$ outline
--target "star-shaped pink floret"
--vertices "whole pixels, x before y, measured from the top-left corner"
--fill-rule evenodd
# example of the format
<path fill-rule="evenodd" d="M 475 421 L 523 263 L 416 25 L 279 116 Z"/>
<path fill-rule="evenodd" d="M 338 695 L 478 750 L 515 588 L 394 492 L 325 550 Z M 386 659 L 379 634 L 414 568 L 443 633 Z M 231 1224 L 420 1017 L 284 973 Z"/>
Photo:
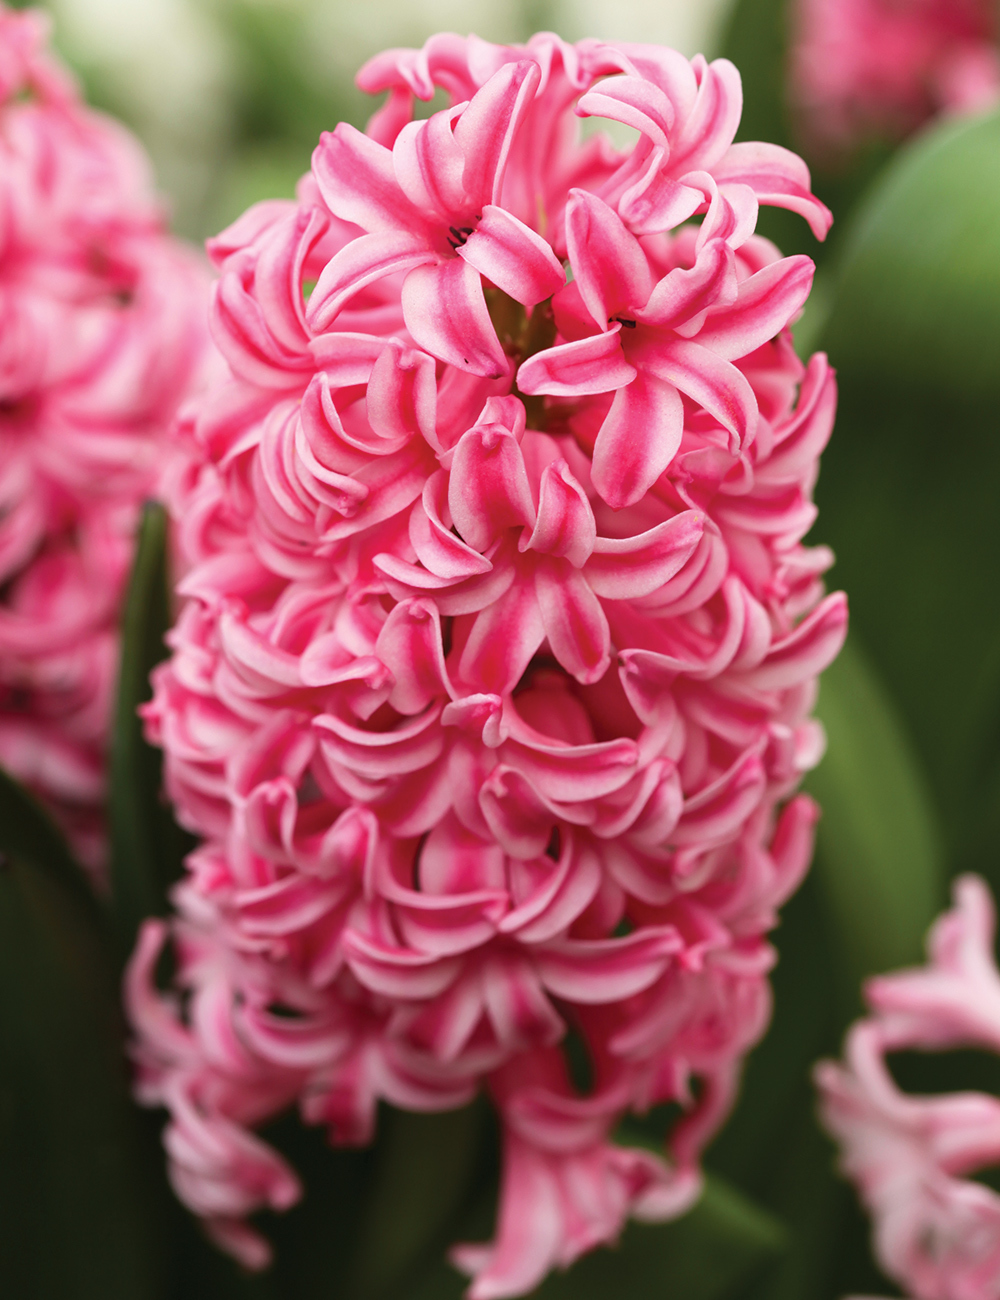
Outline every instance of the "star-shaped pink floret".
<path fill-rule="evenodd" d="M 749 381 L 732 362 L 749 354 L 779 332 L 802 306 L 811 287 L 814 265 L 804 255 L 782 259 L 739 282 L 733 252 L 722 238 L 706 240 L 692 268 L 675 268 L 655 283 L 643 246 L 606 203 L 583 190 L 574 190 L 567 211 L 567 238 L 575 282 L 562 291 L 563 320 L 577 318 L 582 335 L 595 323 L 601 332 L 582 336 L 537 354 L 521 365 L 516 382 L 523 393 L 573 396 L 615 391 L 615 398 L 599 432 L 594 451 L 592 477 L 595 488 L 609 505 L 619 508 L 637 503 L 670 464 L 679 446 L 684 424 L 682 393 L 704 408 L 744 447 L 753 441 L 759 413 Z"/>
<path fill-rule="evenodd" d="M 481 376 L 500 377 L 510 367 L 490 318 L 483 291 L 482 276 L 527 307 L 553 295 L 565 282 L 564 270 L 546 240 L 499 205 L 504 175 L 512 140 L 537 88 L 540 73 L 533 60 L 503 65 L 469 101 L 404 127 L 390 150 L 345 123 L 323 136 L 313 156 L 313 173 L 324 200 L 334 214 L 359 226 L 365 233 L 340 250 L 323 269 L 309 303 L 308 320 L 313 330 L 324 331 L 351 297 L 370 282 L 394 273 L 407 272 L 402 291 L 402 309 L 407 330 L 421 347 L 443 361 Z"/>

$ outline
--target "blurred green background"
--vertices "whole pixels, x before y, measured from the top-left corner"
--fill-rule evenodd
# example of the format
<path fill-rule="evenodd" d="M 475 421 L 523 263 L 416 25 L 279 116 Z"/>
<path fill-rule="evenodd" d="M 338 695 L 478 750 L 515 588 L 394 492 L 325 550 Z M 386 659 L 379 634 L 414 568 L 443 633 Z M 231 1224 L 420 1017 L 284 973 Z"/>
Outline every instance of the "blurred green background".
<path fill-rule="evenodd" d="M 726 0 L 474 0 L 150 0 L 51 0 L 43 6 L 55 15 L 57 44 L 84 80 L 91 101 L 119 115 L 139 133 L 152 154 L 162 186 L 171 197 L 177 230 L 198 239 L 216 231 L 259 197 L 288 193 L 306 166 L 319 133 L 343 119 L 362 125 L 372 110 L 370 101 L 353 87 L 354 72 L 373 53 L 394 45 L 420 45 L 433 31 L 454 30 L 500 41 L 523 40 L 536 30 L 553 29 L 573 40 L 584 36 L 661 41 L 690 53 L 715 49 Z"/>

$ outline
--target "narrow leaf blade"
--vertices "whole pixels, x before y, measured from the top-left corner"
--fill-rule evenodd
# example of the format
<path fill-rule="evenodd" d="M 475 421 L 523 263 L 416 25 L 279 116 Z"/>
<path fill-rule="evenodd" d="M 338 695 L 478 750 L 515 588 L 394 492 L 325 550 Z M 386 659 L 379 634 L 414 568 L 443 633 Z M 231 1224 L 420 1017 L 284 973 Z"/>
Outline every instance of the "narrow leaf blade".
<path fill-rule="evenodd" d="M 123 951 L 129 951 L 141 919 L 166 911 L 166 890 L 179 873 L 186 842 L 162 799 L 161 755 L 144 740 L 137 707 L 150 698 L 149 672 L 167 653 L 163 638 L 169 624 L 167 565 L 167 518 L 162 506 L 147 502 L 141 521 L 134 562 L 123 613 L 118 690 L 111 747 L 109 816 L 111 835 L 111 880 L 115 914 Z"/>

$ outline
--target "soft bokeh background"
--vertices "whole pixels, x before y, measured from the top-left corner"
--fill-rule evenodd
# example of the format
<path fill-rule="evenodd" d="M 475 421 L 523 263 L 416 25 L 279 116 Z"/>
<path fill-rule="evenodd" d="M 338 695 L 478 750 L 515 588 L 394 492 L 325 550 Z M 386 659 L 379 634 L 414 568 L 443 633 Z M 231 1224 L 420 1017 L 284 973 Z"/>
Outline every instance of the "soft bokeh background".
<path fill-rule="evenodd" d="M 84 79 L 91 100 L 126 120 L 142 137 L 153 156 L 160 182 L 171 198 L 177 230 L 197 238 L 216 231 L 257 198 L 287 193 L 306 166 L 318 133 L 344 118 L 361 126 L 371 111 L 371 101 L 353 88 L 353 73 L 373 53 L 392 45 L 419 45 L 434 31 L 453 30 L 499 41 L 523 40 L 535 30 L 552 29 L 572 40 L 585 36 L 663 42 L 690 54 L 713 52 L 727 0 L 449 0 L 155 0 L 51 0 L 45 5 L 55 16 L 57 44 Z"/>

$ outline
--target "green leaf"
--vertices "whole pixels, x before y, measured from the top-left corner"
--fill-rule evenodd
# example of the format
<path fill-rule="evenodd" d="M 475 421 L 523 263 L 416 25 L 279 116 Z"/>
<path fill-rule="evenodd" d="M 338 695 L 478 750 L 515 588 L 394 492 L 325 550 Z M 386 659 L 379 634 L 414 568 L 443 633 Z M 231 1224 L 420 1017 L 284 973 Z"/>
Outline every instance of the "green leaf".
<path fill-rule="evenodd" d="M 684 1218 L 665 1224 L 628 1223 L 617 1247 L 601 1247 L 580 1258 L 567 1272 L 555 1271 L 530 1295 L 538 1300 L 606 1300 L 621 1296 L 633 1300 L 736 1300 L 755 1279 L 765 1274 L 788 1247 L 787 1233 L 781 1222 L 720 1177 L 709 1176 L 701 1200 Z M 399 1293 L 399 1300 L 460 1300 L 468 1281 L 441 1259 L 431 1272 Z M 475 1238 L 475 1231 L 462 1235 Z"/>
<path fill-rule="evenodd" d="M 0 1271 L 6 1293 L 24 1300 L 154 1300 L 162 1295 L 154 1216 L 149 1211 L 152 1189 L 142 1162 L 140 1119 L 129 1098 L 117 984 L 108 949 L 95 918 L 93 898 L 82 892 L 70 859 L 59 861 L 58 842 L 22 797 L 17 833 L 3 835 L 7 859 L 0 873 Z M 9 816 L 18 799 L 16 788 L 4 781 L 2 826 L 9 833 Z"/>
<path fill-rule="evenodd" d="M 869 974 L 921 959 L 925 930 L 944 901 L 944 871 L 932 797 L 904 726 L 852 634 L 838 661 L 822 676 L 818 713 L 827 728 L 829 750 L 807 784 L 822 806 L 816 861 L 802 889 L 786 908 L 775 937 L 780 959 L 774 975 L 775 1015 L 769 1033 L 750 1058 L 736 1111 L 708 1157 L 710 1167 L 720 1170 L 788 1223 L 792 1244 L 777 1268 L 753 1290 L 748 1300 L 832 1300 L 845 1294 L 882 1293 L 887 1287 L 870 1258 L 869 1229 L 848 1186 L 834 1172 L 834 1148 L 817 1127 L 811 1069 L 818 1057 L 839 1053 L 843 1031 L 860 1009 L 861 979 Z"/>
<path fill-rule="evenodd" d="M 941 124 L 910 145 L 868 195 L 849 241 L 823 339 L 839 372 L 842 405 L 817 492 L 823 536 L 838 553 L 837 580 L 850 590 L 853 620 L 916 743 L 941 814 L 950 867 L 981 871 L 1000 886 L 996 842 L 1000 827 L 1000 585 L 988 578 L 1000 565 L 1000 514 L 996 507 L 1000 468 L 1000 367 L 997 363 L 1000 328 L 1000 181 L 996 160 L 1000 139 L 1000 113 Z"/>
<path fill-rule="evenodd" d="M 167 654 L 163 636 L 170 623 L 166 555 L 167 520 L 163 507 L 148 502 L 142 515 L 134 563 L 123 612 L 118 689 L 111 746 L 109 813 L 111 837 L 111 880 L 114 911 L 123 952 L 130 951 L 137 928 L 144 917 L 166 911 L 166 889 L 179 875 L 187 841 L 162 797 L 161 754 L 145 742 L 137 708 L 150 697 L 149 673 Z"/>
<path fill-rule="evenodd" d="M 869 1229 L 856 1204 L 853 1192 L 835 1171 L 833 1145 L 819 1129 L 810 1070 L 819 1057 L 838 1054 L 845 1025 L 854 1012 L 843 993 L 850 980 L 842 968 L 842 944 L 814 871 L 783 911 L 774 939 L 780 956 L 773 978 L 775 1009 L 769 1032 L 749 1058 L 734 1113 L 707 1155 L 708 1168 L 720 1172 L 788 1225 L 789 1249 L 746 1295 L 745 1300 L 839 1300 L 845 1295 L 888 1293 L 889 1288 L 872 1263 L 868 1242 Z"/>
<path fill-rule="evenodd" d="M 826 333 L 826 343 L 837 364 L 856 377 L 974 400 L 1000 401 L 1000 220 L 1000 111 L 984 117 L 949 119 L 906 146 L 868 194 L 843 253 L 838 294 Z"/>
<path fill-rule="evenodd" d="M 106 914 L 87 880 L 83 870 L 75 860 L 61 831 L 35 797 L 0 768 L 0 857 L 22 861 L 48 874 L 72 899 L 97 933 L 103 936 L 107 923 Z"/>
<path fill-rule="evenodd" d="M 902 724 L 862 652 L 856 637 L 851 637 L 840 656 L 822 678 L 817 712 L 827 731 L 828 753 L 806 784 L 823 808 L 814 873 L 838 944 L 841 968 L 854 991 L 863 977 L 922 960 L 925 933 L 946 899 L 944 865 L 931 792 Z"/>
<path fill-rule="evenodd" d="M 535 1293 L 540 1300 L 601 1300 L 613 1296 L 628 1296 L 630 1300 L 719 1300 L 733 1296 L 779 1256 L 788 1243 L 781 1222 L 718 1177 L 709 1177 L 702 1197 L 688 1216 L 666 1224 L 629 1223 L 617 1248 L 600 1248 L 582 1258 L 566 1273 L 553 1273 Z"/>
<path fill-rule="evenodd" d="M 405 1294 L 412 1278 L 437 1260 L 451 1242 L 448 1231 L 454 1229 L 475 1180 L 483 1144 L 485 1119 L 482 1103 L 441 1114 L 415 1114 L 385 1108 L 380 1119 L 380 1131 L 372 1180 L 360 1232 L 349 1294 L 363 1300 Z"/>

